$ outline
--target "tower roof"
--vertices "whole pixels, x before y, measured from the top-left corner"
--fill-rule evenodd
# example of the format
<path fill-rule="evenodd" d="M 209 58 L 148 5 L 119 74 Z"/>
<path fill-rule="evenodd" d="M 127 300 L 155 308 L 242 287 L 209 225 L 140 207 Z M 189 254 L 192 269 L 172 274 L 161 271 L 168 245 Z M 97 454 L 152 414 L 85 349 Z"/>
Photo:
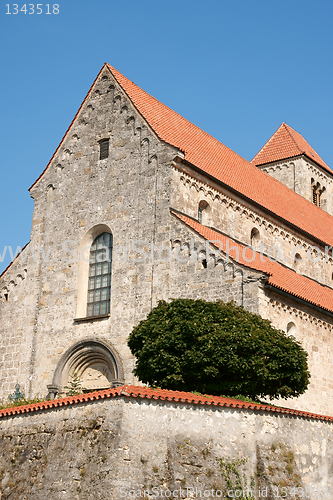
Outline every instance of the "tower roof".
<path fill-rule="evenodd" d="M 307 156 L 310 159 L 332 174 L 333 172 L 317 153 L 301 135 L 284 122 L 281 125 L 263 147 L 255 156 L 252 161 L 253 164 L 257 166 L 303 155 Z"/>

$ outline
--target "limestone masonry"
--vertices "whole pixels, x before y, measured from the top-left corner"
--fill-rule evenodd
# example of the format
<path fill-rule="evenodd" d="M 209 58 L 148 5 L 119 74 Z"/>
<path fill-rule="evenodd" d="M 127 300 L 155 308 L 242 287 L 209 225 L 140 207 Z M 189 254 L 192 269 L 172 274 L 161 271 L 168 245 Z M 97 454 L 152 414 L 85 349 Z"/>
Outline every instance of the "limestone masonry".
<path fill-rule="evenodd" d="M 23 407 L 16 408 L 20 414 L 4 416 L 7 410 L 0 411 L 0 439 L 2 452 L 0 458 L 0 498 L 45 500 L 80 499 L 114 500 L 140 498 L 182 498 L 188 500 L 195 498 L 259 498 L 316 499 L 332 499 L 332 420 L 271 407 L 264 407 L 226 398 L 209 398 L 181 392 L 154 390 L 126 386 L 121 388 L 33 405 L 30 413 L 25 413 Z"/>
<path fill-rule="evenodd" d="M 35 202 L 30 241 L 0 277 L 0 399 L 12 394 L 18 382 L 27 396 L 63 396 L 72 373 L 76 370 L 87 390 L 104 389 L 138 382 L 133 375 L 134 360 L 127 346 L 128 334 L 160 300 L 178 297 L 233 301 L 249 310 L 271 320 L 273 325 L 296 337 L 308 352 L 311 383 L 305 395 L 282 405 L 322 414 L 333 414 L 333 268 L 332 264 L 333 222 L 332 171 L 304 139 L 284 123 L 250 163 L 143 91 L 106 63 L 97 77 L 49 164 L 29 190 Z M 116 411 L 121 414 L 131 405 L 119 402 Z M 173 412 L 177 409 L 155 407 L 156 411 Z M 162 456 L 155 462 L 159 468 Z"/>

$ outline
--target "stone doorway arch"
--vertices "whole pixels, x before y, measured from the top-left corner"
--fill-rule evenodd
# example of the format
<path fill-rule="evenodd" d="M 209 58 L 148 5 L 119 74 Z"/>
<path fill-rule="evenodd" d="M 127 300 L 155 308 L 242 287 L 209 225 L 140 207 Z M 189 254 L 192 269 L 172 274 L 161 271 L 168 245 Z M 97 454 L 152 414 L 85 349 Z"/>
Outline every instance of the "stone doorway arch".
<path fill-rule="evenodd" d="M 123 368 L 120 356 L 110 344 L 102 340 L 94 338 L 90 338 L 79 341 L 72 346 L 64 353 L 59 361 L 55 371 L 52 384 L 47 386 L 49 391 L 48 395 L 50 399 L 54 398 L 57 394 L 64 395 L 66 392 L 65 387 L 70 382 L 73 372 L 77 373 L 82 383 L 82 387 L 90 391 L 105 389 L 119 386 L 124 384 L 124 375 Z"/>

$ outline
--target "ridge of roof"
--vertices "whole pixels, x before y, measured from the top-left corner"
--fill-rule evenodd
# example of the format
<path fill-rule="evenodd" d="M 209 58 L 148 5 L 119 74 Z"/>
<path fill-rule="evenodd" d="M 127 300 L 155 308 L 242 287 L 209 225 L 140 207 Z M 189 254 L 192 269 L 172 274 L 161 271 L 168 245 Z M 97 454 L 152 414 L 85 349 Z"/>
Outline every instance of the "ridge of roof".
<path fill-rule="evenodd" d="M 61 407 L 104 399 L 108 399 L 118 397 L 127 397 L 165 401 L 186 403 L 207 406 L 234 408 L 249 410 L 263 411 L 293 415 L 305 418 L 309 418 L 318 420 L 333 421 L 333 417 L 297 410 L 264 404 L 246 402 L 241 400 L 221 396 L 199 395 L 187 392 L 159 389 L 130 385 L 125 385 L 116 388 L 92 392 L 74 396 L 37 403 L 9 408 L 0 410 L 0 418 Z"/>
<path fill-rule="evenodd" d="M 272 213 L 319 240 L 333 246 L 333 217 L 258 168 L 252 163 L 246 160 L 214 138 L 143 90 L 107 63 L 108 68 L 134 105 L 151 127 L 159 138 L 182 151 L 185 155 L 185 160 L 216 179 Z M 286 125 L 290 134 L 291 127 Z M 332 174 L 333 172 L 326 166 Z"/>
<path fill-rule="evenodd" d="M 322 159 L 318 154 L 303 137 L 300 133 L 297 132 L 291 127 L 284 122 L 280 126 L 250 162 L 257 166 L 262 165 L 302 155 L 306 156 L 311 160 L 315 162 L 333 176 L 333 171 Z"/>
<path fill-rule="evenodd" d="M 333 314 L 333 289 L 327 286 L 321 284 L 305 276 L 298 274 L 294 271 L 276 261 L 272 261 L 262 254 L 255 251 L 249 258 L 255 257 L 251 262 L 245 259 L 246 255 L 246 249 L 251 252 L 251 247 L 239 243 L 226 236 L 221 233 L 201 224 L 193 219 L 185 215 L 171 209 L 171 214 L 179 219 L 198 234 L 210 242 L 214 246 L 220 250 L 230 248 L 228 255 L 236 262 L 248 268 L 265 273 L 268 278 L 267 284 L 306 302 L 329 312 Z"/>

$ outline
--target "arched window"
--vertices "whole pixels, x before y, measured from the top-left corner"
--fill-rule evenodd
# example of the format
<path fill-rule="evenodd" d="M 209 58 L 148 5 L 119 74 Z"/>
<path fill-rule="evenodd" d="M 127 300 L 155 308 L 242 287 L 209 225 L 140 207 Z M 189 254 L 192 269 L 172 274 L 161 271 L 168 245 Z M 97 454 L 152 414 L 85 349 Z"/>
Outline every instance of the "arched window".
<path fill-rule="evenodd" d="M 300 254 L 298 253 L 296 253 L 294 257 L 294 269 L 297 273 L 299 270 L 300 264 L 302 261 L 303 260 Z"/>
<path fill-rule="evenodd" d="M 312 199 L 312 203 L 319 207 L 323 206 L 322 205 L 322 201 L 321 196 L 324 191 L 325 191 L 325 187 L 321 186 L 319 182 L 315 183 L 314 179 L 311 179 L 311 187 Z"/>
<path fill-rule="evenodd" d="M 204 200 L 201 200 L 198 206 L 198 222 L 201 224 L 203 224 L 203 213 L 204 211 L 208 212 L 210 211 L 210 207 L 208 203 Z"/>
<path fill-rule="evenodd" d="M 290 321 L 287 325 L 286 331 L 287 335 L 293 336 L 297 333 L 297 329 L 295 323 L 291 322 Z"/>
<path fill-rule="evenodd" d="M 258 229 L 254 227 L 251 231 L 251 246 L 254 247 L 256 246 L 260 239 L 260 233 Z"/>
<path fill-rule="evenodd" d="M 95 238 L 90 248 L 89 267 L 88 299 L 87 302 L 87 316 L 98 316 L 108 314 L 110 313 L 111 280 L 112 258 L 112 234 L 105 232 Z"/>

